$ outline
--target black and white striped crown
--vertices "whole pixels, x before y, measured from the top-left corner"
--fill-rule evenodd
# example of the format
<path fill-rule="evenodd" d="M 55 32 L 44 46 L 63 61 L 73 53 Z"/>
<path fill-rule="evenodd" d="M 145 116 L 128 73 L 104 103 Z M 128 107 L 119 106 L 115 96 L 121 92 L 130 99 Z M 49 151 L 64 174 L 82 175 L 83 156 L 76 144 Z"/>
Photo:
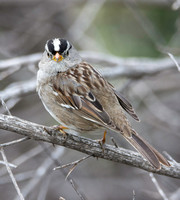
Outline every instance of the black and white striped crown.
<path fill-rule="evenodd" d="M 62 54 L 66 54 L 72 46 L 67 40 L 58 38 L 54 38 L 56 39 L 52 39 L 48 40 L 45 46 L 46 51 L 52 54 L 53 55 L 57 54 L 55 53 L 57 52 L 62 55 Z"/>

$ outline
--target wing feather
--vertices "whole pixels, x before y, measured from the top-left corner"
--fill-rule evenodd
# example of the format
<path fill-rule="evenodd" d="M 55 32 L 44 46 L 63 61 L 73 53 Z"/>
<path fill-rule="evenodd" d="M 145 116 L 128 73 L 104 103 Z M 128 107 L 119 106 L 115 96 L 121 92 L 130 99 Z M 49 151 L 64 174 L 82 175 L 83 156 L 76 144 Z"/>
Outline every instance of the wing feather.
<path fill-rule="evenodd" d="M 135 119 L 135 120 L 140 121 L 133 108 L 129 101 L 120 93 L 118 92 L 114 89 L 114 92 L 119 102 L 119 103 L 122 107 L 129 115 Z"/>
<path fill-rule="evenodd" d="M 55 81 L 54 88 L 54 89 L 58 94 L 58 98 L 62 98 L 60 99 L 66 104 L 73 107 L 76 110 L 78 110 L 78 112 L 73 111 L 83 118 L 86 117 L 86 118 L 101 124 L 103 125 L 107 125 L 111 124 L 111 121 L 109 116 L 101 104 L 89 89 L 82 85 L 81 85 L 74 80 L 68 78 L 62 74 L 61 77 L 59 74 L 58 79 L 61 81 Z"/>

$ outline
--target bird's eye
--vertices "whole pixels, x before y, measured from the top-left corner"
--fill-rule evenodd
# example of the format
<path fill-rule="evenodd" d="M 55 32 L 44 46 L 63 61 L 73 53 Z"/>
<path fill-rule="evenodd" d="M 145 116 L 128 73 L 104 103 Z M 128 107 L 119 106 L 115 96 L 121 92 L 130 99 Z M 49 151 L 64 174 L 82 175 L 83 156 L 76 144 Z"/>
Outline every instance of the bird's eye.
<path fill-rule="evenodd" d="M 69 51 L 67 51 L 66 55 L 68 56 L 69 55 Z"/>
<path fill-rule="evenodd" d="M 50 53 L 47 52 L 47 56 L 50 57 Z"/>

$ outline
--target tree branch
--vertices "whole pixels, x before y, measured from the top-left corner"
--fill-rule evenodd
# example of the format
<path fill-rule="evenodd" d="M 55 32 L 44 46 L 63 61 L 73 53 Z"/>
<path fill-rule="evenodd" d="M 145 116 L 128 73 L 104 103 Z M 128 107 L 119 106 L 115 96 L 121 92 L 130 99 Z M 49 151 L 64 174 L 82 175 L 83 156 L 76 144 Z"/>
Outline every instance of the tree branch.
<path fill-rule="evenodd" d="M 133 78 L 148 75 L 153 75 L 161 71 L 169 69 L 176 69 L 176 65 L 179 64 L 180 66 L 180 57 L 176 58 L 176 64 L 170 58 L 166 57 L 166 58 L 155 59 L 151 58 L 123 58 L 111 55 L 109 55 L 102 53 L 87 51 L 81 51 L 80 54 L 84 60 L 93 64 L 97 64 L 103 66 L 105 66 L 99 69 L 99 70 L 103 76 L 108 78 L 112 78 L 120 76 L 125 76 Z M 15 66 L 22 66 L 32 64 L 37 64 L 39 61 L 42 55 L 42 53 L 35 53 L 37 54 L 33 54 L 5 60 L 1 60 L 0 63 L 0 70 L 6 70 Z"/>
<path fill-rule="evenodd" d="M 3 148 L 1 148 L 0 151 L 4 161 L 6 165 L 7 170 L 14 186 L 18 194 L 18 196 L 20 200 L 24 200 L 24 198 L 16 181 L 16 179 L 15 179 L 13 174 L 11 170 L 9 164 L 8 166 L 8 162 L 5 154 Z"/>
<path fill-rule="evenodd" d="M 131 78 L 135 78 L 145 76 L 151 76 L 165 70 L 172 69 L 176 69 L 176 65 L 175 64 L 171 59 L 167 57 L 158 59 L 148 58 L 136 58 L 134 57 L 124 58 L 111 55 L 108 55 L 104 53 L 93 52 L 89 51 L 81 51 L 81 55 L 83 59 L 90 63 L 98 65 L 103 66 L 102 68 L 98 69 L 104 77 L 109 78 L 119 77 L 124 76 Z M 176 57 L 176 63 L 179 64 L 180 62 L 180 57 Z"/>
<path fill-rule="evenodd" d="M 180 179 L 180 165 L 175 163 L 171 162 L 171 167 L 162 166 L 161 170 L 157 170 L 153 167 L 144 159 L 143 159 L 139 153 L 121 148 L 117 148 L 111 145 L 106 144 L 103 151 L 100 144 L 93 140 L 86 138 L 70 134 L 67 134 L 66 138 L 58 131 L 51 127 L 46 127 L 27 121 L 21 119 L 13 116 L 9 116 L 1 114 L 0 117 L 0 129 L 11 131 L 26 136 L 35 140 L 43 141 L 62 146 L 82 152 L 92 156 L 126 164 L 143 169 L 147 171 L 159 174 L 176 178 Z M 48 134 L 47 131 L 45 131 L 48 130 Z"/>

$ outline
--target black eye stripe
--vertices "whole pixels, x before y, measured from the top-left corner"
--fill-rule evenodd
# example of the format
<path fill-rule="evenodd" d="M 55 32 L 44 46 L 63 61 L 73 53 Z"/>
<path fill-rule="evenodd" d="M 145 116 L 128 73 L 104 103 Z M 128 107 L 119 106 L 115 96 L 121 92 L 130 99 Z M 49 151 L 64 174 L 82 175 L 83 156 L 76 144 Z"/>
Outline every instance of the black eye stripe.
<path fill-rule="evenodd" d="M 47 45 L 49 52 L 53 54 L 54 56 L 55 54 L 54 48 L 53 41 L 52 39 L 48 41 L 47 44 Z"/>
<path fill-rule="evenodd" d="M 67 46 L 67 41 L 64 39 L 60 39 L 60 48 L 59 53 L 62 54 L 65 50 L 66 52 Z"/>

